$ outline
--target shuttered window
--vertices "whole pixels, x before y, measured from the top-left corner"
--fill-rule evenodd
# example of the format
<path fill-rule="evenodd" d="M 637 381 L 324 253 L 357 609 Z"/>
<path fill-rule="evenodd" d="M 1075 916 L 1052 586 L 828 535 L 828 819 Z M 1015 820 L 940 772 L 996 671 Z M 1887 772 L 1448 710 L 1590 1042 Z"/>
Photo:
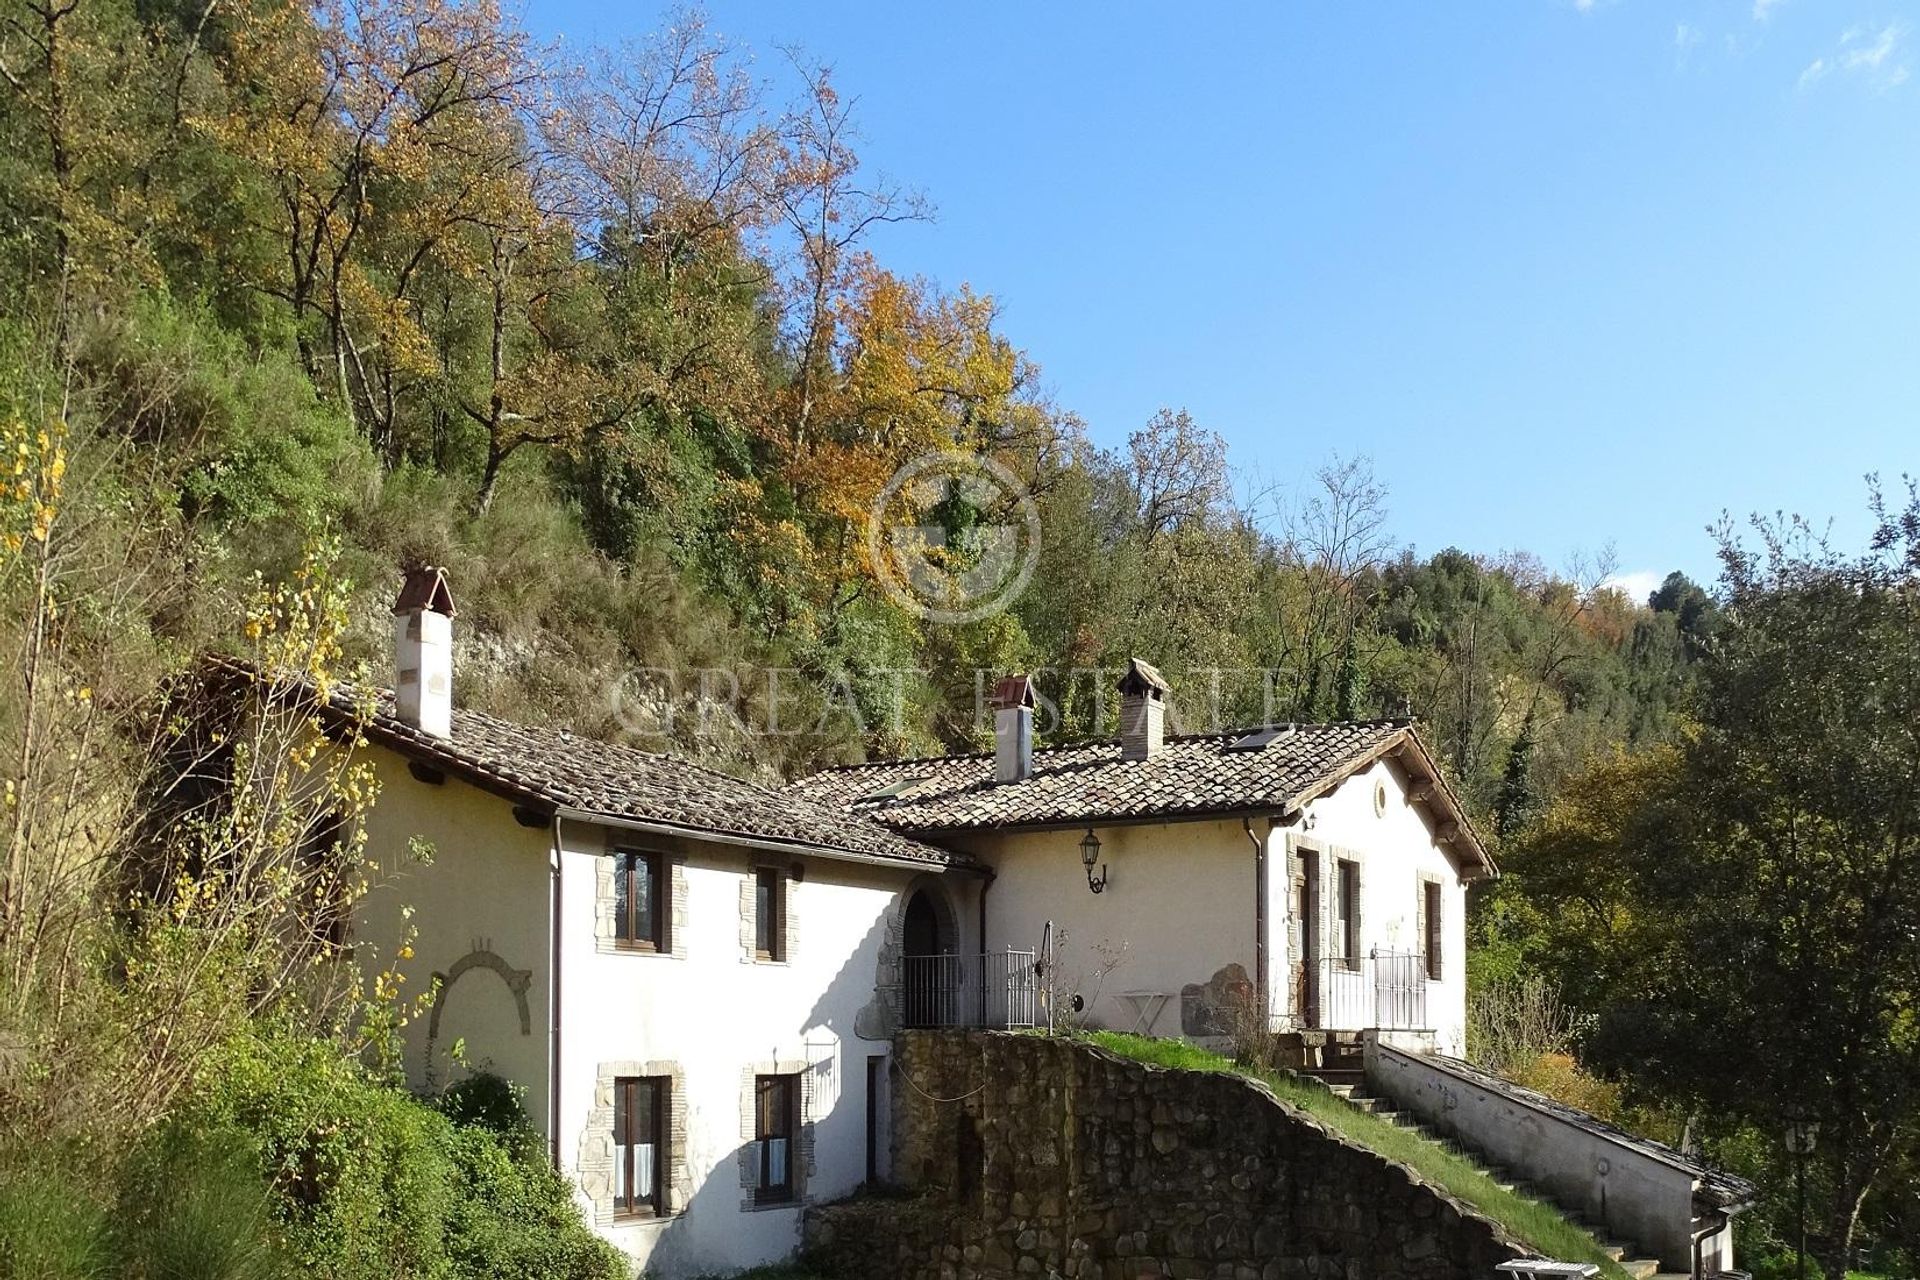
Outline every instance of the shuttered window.
<path fill-rule="evenodd" d="M 1335 944 L 1338 949 L 1338 958 L 1352 965 L 1356 965 L 1360 956 L 1359 863 L 1346 859 L 1336 861 L 1337 878 L 1335 912 Z"/>
<path fill-rule="evenodd" d="M 1442 979 L 1443 925 L 1443 905 L 1442 887 L 1439 883 L 1428 881 L 1422 884 L 1423 904 L 1423 950 L 1426 975 L 1431 981 Z"/>
<path fill-rule="evenodd" d="M 762 868 L 755 871 L 755 941 L 756 955 L 760 960 L 785 961 L 787 948 L 784 893 L 781 874 L 777 869 Z"/>

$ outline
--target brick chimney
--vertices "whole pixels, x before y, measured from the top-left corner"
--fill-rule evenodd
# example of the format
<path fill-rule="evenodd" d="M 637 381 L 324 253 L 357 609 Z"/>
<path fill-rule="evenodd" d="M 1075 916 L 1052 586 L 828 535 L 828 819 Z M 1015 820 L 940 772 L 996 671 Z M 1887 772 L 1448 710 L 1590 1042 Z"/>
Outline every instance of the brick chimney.
<path fill-rule="evenodd" d="M 1147 760 L 1156 755 L 1163 746 L 1165 702 L 1170 687 L 1154 666 L 1136 657 L 1130 660 L 1118 686 L 1121 697 L 1121 752 L 1123 760 Z"/>
<path fill-rule="evenodd" d="M 1001 678 L 995 685 L 989 700 L 995 711 L 996 761 L 995 777 L 997 782 L 1019 781 L 1031 776 L 1034 695 L 1030 676 L 1012 675 Z"/>
<path fill-rule="evenodd" d="M 443 568 L 424 566 L 408 570 L 394 608 L 395 690 L 398 716 L 403 722 L 439 738 L 450 734 L 452 659 L 451 623 L 455 610 Z"/>

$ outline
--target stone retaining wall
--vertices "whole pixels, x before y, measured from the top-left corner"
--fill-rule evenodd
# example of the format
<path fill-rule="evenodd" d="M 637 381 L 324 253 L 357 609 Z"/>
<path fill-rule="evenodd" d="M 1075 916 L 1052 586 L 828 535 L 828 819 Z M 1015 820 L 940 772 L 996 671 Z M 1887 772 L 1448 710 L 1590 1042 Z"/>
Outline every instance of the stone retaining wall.
<path fill-rule="evenodd" d="M 907 1196 L 858 1200 L 808 1211 L 805 1250 L 820 1269 L 844 1280 L 1143 1280 L 1292 1280 L 1306 1276 L 1350 1280 L 1493 1280 L 1496 1263 L 1528 1254 L 1498 1227 L 1396 1165 L 1346 1141 L 1252 1082 L 1230 1076 L 1153 1068 L 1066 1040 L 995 1032 L 909 1032 L 897 1040 L 894 1088 L 894 1171 Z"/>

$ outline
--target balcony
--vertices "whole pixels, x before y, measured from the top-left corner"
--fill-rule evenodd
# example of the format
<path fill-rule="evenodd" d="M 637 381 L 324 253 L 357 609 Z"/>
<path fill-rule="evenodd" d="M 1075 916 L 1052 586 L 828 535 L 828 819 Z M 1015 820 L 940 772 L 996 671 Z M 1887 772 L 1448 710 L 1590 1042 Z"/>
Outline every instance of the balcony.
<path fill-rule="evenodd" d="M 899 1025 L 906 1028 L 1019 1028 L 1035 1026 L 1039 1001 L 1035 954 L 1033 950 L 1007 950 L 974 955 L 910 955 L 902 959 L 901 982 L 893 992 Z"/>
<path fill-rule="evenodd" d="M 1376 949 L 1363 957 L 1325 957 L 1303 969 L 1294 1030 L 1419 1030 L 1431 1028 L 1427 1006 L 1428 972 L 1423 954 Z"/>

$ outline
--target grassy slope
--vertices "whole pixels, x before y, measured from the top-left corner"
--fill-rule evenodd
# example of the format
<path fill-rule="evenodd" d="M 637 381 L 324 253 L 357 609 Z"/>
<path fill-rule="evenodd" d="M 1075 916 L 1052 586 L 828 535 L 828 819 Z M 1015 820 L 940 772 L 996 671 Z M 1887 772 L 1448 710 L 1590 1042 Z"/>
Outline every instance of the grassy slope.
<path fill-rule="evenodd" d="M 1435 1143 L 1353 1107 L 1318 1085 L 1290 1076 L 1247 1070 L 1226 1057 L 1183 1041 L 1095 1031 L 1086 1038 L 1101 1048 L 1130 1059 L 1164 1067 L 1243 1075 L 1263 1082 L 1281 1098 L 1352 1141 L 1384 1157 L 1410 1167 L 1424 1179 L 1507 1228 L 1516 1237 L 1544 1255 L 1565 1261 L 1586 1261 L 1601 1264 L 1603 1276 L 1623 1280 L 1627 1273 L 1602 1253 L 1595 1238 L 1566 1219 L 1553 1208 L 1504 1190 L 1495 1181 L 1468 1161 Z"/>

